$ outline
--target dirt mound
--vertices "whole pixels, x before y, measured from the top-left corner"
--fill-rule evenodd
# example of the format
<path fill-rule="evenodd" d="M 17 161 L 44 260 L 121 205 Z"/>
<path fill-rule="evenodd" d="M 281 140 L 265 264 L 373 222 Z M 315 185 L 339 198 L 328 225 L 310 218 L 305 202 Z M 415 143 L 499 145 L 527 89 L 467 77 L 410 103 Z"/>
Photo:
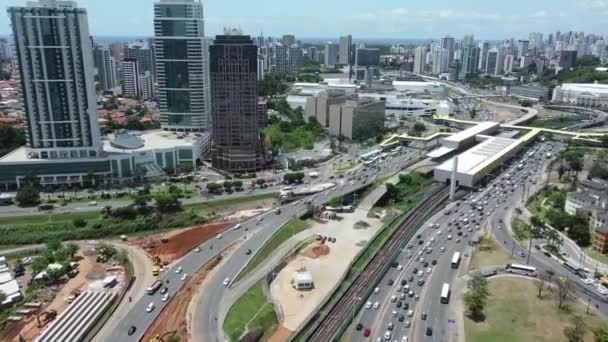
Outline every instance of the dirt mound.
<path fill-rule="evenodd" d="M 164 262 L 170 263 L 175 260 L 180 258 L 190 250 L 208 239 L 212 236 L 225 230 L 234 224 L 233 222 L 223 222 L 219 223 L 210 223 L 189 228 L 166 234 L 158 234 L 135 238 L 131 241 L 151 255 L 159 257 Z"/>
<path fill-rule="evenodd" d="M 290 336 L 291 336 L 292 332 L 280 324 L 279 326 L 268 339 L 267 341 L 270 342 L 281 342 L 288 341 Z"/>
<path fill-rule="evenodd" d="M 314 259 L 315 259 L 321 256 L 329 254 L 330 250 L 330 247 L 325 244 L 319 243 L 320 242 L 315 242 L 304 250 L 302 252 L 303 255 L 309 258 Z"/>

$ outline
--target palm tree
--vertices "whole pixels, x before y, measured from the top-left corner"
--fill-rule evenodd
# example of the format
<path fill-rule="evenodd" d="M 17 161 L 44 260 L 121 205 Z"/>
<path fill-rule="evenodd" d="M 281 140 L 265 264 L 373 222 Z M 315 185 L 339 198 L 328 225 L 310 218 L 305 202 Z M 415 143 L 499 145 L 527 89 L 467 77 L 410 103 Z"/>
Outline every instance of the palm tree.
<path fill-rule="evenodd" d="M 520 207 L 516 207 L 514 211 L 515 211 L 516 216 L 519 217 L 523 212 L 521 208 Z"/>

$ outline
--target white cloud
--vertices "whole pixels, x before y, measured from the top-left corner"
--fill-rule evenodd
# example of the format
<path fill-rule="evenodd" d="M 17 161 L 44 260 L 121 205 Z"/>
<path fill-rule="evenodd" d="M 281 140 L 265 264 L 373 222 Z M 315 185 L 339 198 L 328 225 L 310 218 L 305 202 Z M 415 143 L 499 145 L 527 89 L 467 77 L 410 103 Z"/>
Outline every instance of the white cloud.
<path fill-rule="evenodd" d="M 406 15 L 410 12 L 407 9 L 403 8 L 395 8 L 390 11 L 391 14 L 402 16 Z"/>
<path fill-rule="evenodd" d="M 450 9 L 443 9 L 439 11 L 439 17 L 442 18 L 448 18 L 454 15 L 454 11 L 453 11 Z"/>

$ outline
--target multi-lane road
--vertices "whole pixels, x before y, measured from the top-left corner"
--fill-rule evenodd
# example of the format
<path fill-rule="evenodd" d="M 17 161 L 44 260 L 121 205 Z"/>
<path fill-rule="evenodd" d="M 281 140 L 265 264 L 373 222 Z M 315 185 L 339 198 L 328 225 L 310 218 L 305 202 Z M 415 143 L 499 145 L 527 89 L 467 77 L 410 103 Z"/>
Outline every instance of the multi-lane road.
<path fill-rule="evenodd" d="M 172 265 L 158 277 L 168 289 L 168 294 L 172 297 L 183 283 L 182 278 L 185 274 L 189 277 L 203 265 L 217 256 L 220 250 L 234 245 L 234 251 L 226 255 L 222 263 L 216 267 L 212 275 L 205 283 L 205 290 L 196 304 L 193 316 L 194 321 L 192 334 L 196 340 L 213 341 L 222 341 L 221 321 L 227 309 L 222 306 L 222 299 L 225 291 L 231 290 L 223 284 L 226 278 L 233 279 L 260 247 L 283 225 L 293 218 L 303 215 L 306 211 L 308 201 L 317 204 L 325 203 L 332 197 L 345 195 L 369 185 L 378 177 L 389 175 L 399 172 L 402 165 L 415 162 L 424 150 L 405 149 L 403 153 L 388 160 L 376 168 L 367 168 L 359 170 L 356 174 L 348 178 L 336 180 L 337 186 L 309 198 L 279 207 L 280 213 L 274 210 L 253 218 L 241 224 L 239 229 L 230 229 L 217 238 L 206 241 L 200 245 L 200 251 L 193 250 Z M 140 298 L 135 298 L 129 312 L 120 322 L 107 340 L 128 341 L 138 341 L 167 303 L 161 301 L 162 295 L 157 291 L 154 295 L 145 295 Z M 149 303 L 154 303 L 155 308 L 150 312 L 145 312 Z M 136 332 L 129 336 L 127 332 L 131 326 L 136 327 Z M 181 273 L 176 273 L 177 267 L 181 267 Z M 248 254 L 248 249 L 253 252 Z"/>
<path fill-rule="evenodd" d="M 467 245 L 470 238 L 479 234 L 482 228 L 489 227 L 492 234 L 507 251 L 512 252 L 515 262 L 525 264 L 527 260 L 527 249 L 518 245 L 509 233 L 504 224 L 508 211 L 521 204 L 524 191 L 531 193 L 526 187 L 532 187 L 544 170 L 547 162 L 544 156 L 548 151 L 548 143 L 531 148 L 535 156 L 527 161 L 526 170 L 517 170 L 516 161 L 481 191 L 472 193 L 448 207 L 427 222 L 416 237 L 402 251 L 397 259 L 398 266 L 389 270 L 377 286 L 377 292 L 362 300 L 366 302 L 354 322 L 360 323 L 359 330 L 352 331 L 351 340 L 358 341 L 369 340 L 364 335 L 369 328 L 370 337 L 387 341 L 449 341 L 454 336 L 462 313 L 452 309 L 454 304 L 447 305 L 440 302 L 441 289 L 444 283 L 449 283 L 453 291 L 458 277 L 466 274 L 466 270 L 456 270 L 451 267 L 451 260 L 455 251 L 460 252 L 462 258 L 469 258 L 470 249 Z M 530 256 L 530 265 L 535 266 L 541 272 L 546 269 L 553 269 L 558 276 L 568 279 L 574 284 L 576 295 L 580 298 L 589 299 L 604 313 L 608 312 L 605 296 L 600 295 L 594 288 L 583 284 L 581 278 L 569 272 L 553 259 L 534 250 Z M 406 292 L 401 284 L 406 284 L 408 288 Z M 559 146 L 553 143 L 555 153 Z M 468 217 L 468 224 L 462 221 Z M 429 263 L 426 268 L 423 263 Z"/>

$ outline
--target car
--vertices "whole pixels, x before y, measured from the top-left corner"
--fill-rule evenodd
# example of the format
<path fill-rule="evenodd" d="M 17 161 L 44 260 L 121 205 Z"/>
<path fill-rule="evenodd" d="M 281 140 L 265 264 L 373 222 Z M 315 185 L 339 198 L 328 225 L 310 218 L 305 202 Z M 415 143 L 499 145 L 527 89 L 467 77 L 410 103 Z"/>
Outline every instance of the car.
<path fill-rule="evenodd" d="M 424 262 L 423 265 L 424 267 L 428 267 L 429 263 L 428 262 Z"/>
<path fill-rule="evenodd" d="M 421 240 L 419 240 L 418 243 L 418 245 L 422 245 L 425 243 Z"/>
<path fill-rule="evenodd" d="M 377 293 L 381 292 L 380 291 L 379 287 L 376 287 L 373 292 L 377 294 Z"/>
<path fill-rule="evenodd" d="M 425 334 L 427 335 L 425 336 L 432 336 L 433 332 L 433 331 L 431 327 L 427 327 L 426 330 Z"/>
<path fill-rule="evenodd" d="M 407 312 L 407 316 L 410 317 L 412 317 L 414 313 L 413 310 L 408 310 Z"/>
<path fill-rule="evenodd" d="M 358 331 L 362 330 L 363 326 L 363 324 L 361 323 L 357 323 L 356 328 L 357 332 Z"/>
<path fill-rule="evenodd" d="M 433 273 L 432 272 L 432 267 L 431 269 L 430 267 L 426 269 L 426 273 L 429 274 Z"/>
<path fill-rule="evenodd" d="M 372 303 L 373 302 L 370 301 L 366 302 L 365 307 L 366 309 L 370 309 L 372 307 Z"/>
<path fill-rule="evenodd" d="M 387 283 L 389 285 L 387 286 L 392 286 L 394 283 L 395 282 L 391 279 L 389 279 Z"/>
<path fill-rule="evenodd" d="M 416 300 L 414 301 L 419 301 L 420 297 L 417 293 L 414 298 Z"/>
<path fill-rule="evenodd" d="M 378 309 L 379 307 L 379 302 L 375 302 L 373 305 L 373 309 Z"/>
<path fill-rule="evenodd" d="M 387 341 L 389 341 L 391 339 L 392 335 L 393 334 L 389 331 L 386 331 L 384 335 L 384 339 Z"/>
<path fill-rule="evenodd" d="M 218 240 L 222 238 L 224 236 L 222 234 L 218 234 L 216 237 L 217 240 L 218 238 Z"/>
<path fill-rule="evenodd" d="M 263 215 L 261 218 L 260 216 L 257 220 L 258 222 L 262 222 L 264 219 Z"/>
<path fill-rule="evenodd" d="M 248 255 L 251 255 L 252 252 L 251 249 L 247 249 L 246 253 L 244 254 Z"/>
<path fill-rule="evenodd" d="M 188 278 L 188 274 L 186 273 L 184 273 L 181 278 L 182 281 L 184 281 Z"/>
<path fill-rule="evenodd" d="M 414 276 L 413 275 L 408 278 L 408 282 L 412 282 L 414 280 Z"/>
<path fill-rule="evenodd" d="M 406 295 L 406 291 L 403 291 L 405 292 L 399 294 L 399 298 L 400 300 L 404 300 Z"/>
<path fill-rule="evenodd" d="M 165 294 L 162 298 L 162 300 L 163 302 L 167 302 L 169 298 L 169 294 Z"/>
<path fill-rule="evenodd" d="M 436 264 L 437 266 L 437 259 L 436 261 L 435 259 L 431 261 L 431 265 L 435 266 Z"/>
<path fill-rule="evenodd" d="M 182 266 L 179 266 L 175 271 L 176 275 L 177 274 L 181 273 L 183 269 Z"/>
<path fill-rule="evenodd" d="M 200 247 L 196 247 L 194 251 L 197 253 L 198 253 L 202 250 L 201 249 Z"/>
<path fill-rule="evenodd" d="M 130 326 L 127 333 L 128 333 L 129 336 L 133 335 L 137 329 L 135 326 Z"/>
<path fill-rule="evenodd" d="M 449 240 L 453 239 L 452 238 L 452 235 L 448 235 L 447 238 Z"/>
<path fill-rule="evenodd" d="M 387 326 L 387 328 L 390 332 L 391 331 L 394 329 L 394 324 L 391 322 L 389 322 Z"/>
<path fill-rule="evenodd" d="M 394 295 L 392 296 L 391 297 L 391 302 L 396 302 L 397 298 L 397 297 L 398 296 Z"/>
<path fill-rule="evenodd" d="M 518 255 L 523 258 L 524 256 L 525 258 L 525 253 L 521 251 L 517 253 L 519 254 Z"/>
<path fill-rule="evenodd" d="M 404 286 L 407 284 L 407 280 L 406 279 L 402 279 L 401 281 L 401 285 Z"/>
<path fill-rule="evenodd" d="M 371 332 L 370 328 L 365 328 L 363 334 L 364 337 L 369 337 L 371 333 Z"/>
<path fill-rule="evenodd" d="M 161 294 L 166 294 L 168 292 L 168 288 L 167 287 L 163 287 L 160 291 Z"/>
<path fill-rule="evenodd" d="M 417 277 L 423 277 L 424 273 L 422 270 L 420 270 L 417 275 L 419 276 Z"/>
<path fill-rule="evenodd" d="M 440 250 L 440 252 L 445 252 L 446 250 L 446 248 L 445 247 L 441 247 Z"/>
<path fill-rule="evenodd" d="M 422 313 L 421 315 L 421 319 L 424 320 L 428 319 L 427 318 L 427 313 Z"/>
<path fill-rule="evenodd" d="M 400 322 L 403 322 L 405 319 L 406 318 L 402 315 L 401 314 L 398 318 L 399 323 Z"/>
<path fill-rule="evenodd" d="M 403 270 L 403 266 L 402 265 L 398 265 L 397 268 L 398 271 L 402 271 Z"/>
<path fill-rule="evenodd" d="M 147 305 L 146 309 L 146 313 L 147 311 L 148 313 L 154 310 L 155 306 L 153 302 L 151 302 Z"/>
<path fill-rule="evenodd" d="M 412 271 L 412 273 L 417 274 L 418 272 L 418 268 L 414 267 Z"/>
<path fill-rule="evenodd" d="M 410 328 L 411 324 L 409 320 L 404 322 L 406 323 L 404 324 L 405 328 Z"/>
<path fill-rule="evenodd" d="M 230 283 L 230 278 L 228 277 L 224 279 L 223 284 L 224 286 L 228 286 Z"/>
<path fill-rule="evenodd" d="M 423 280 L 425 279 L 419 279 L 417 283 L 418 285 L 419 286 L 423 286 L 425 281 Z"/>
<path fill-rule="evenodd" d="M 462 241 L 460 239 L 456 239 L 456 243 L 460 243 Z"/>
<path fill-rule="evenodd" d="M 414 296 L 414 292 L 413 291 L 409 291 L 408 294 L 409 297 L 413 297 Z"/>
<path fill-rule="evenodd" d="M 404 303 L 403 305 L 403 309 L 406 310 L 410 309 L 409 308 L 409 303 Z"/>
<path fill-rule="evenodd" d="M 393 310 L 391 314 L 392 317 L 397 317 L 398 316 L 398 312 L 395 310 Z"/>

